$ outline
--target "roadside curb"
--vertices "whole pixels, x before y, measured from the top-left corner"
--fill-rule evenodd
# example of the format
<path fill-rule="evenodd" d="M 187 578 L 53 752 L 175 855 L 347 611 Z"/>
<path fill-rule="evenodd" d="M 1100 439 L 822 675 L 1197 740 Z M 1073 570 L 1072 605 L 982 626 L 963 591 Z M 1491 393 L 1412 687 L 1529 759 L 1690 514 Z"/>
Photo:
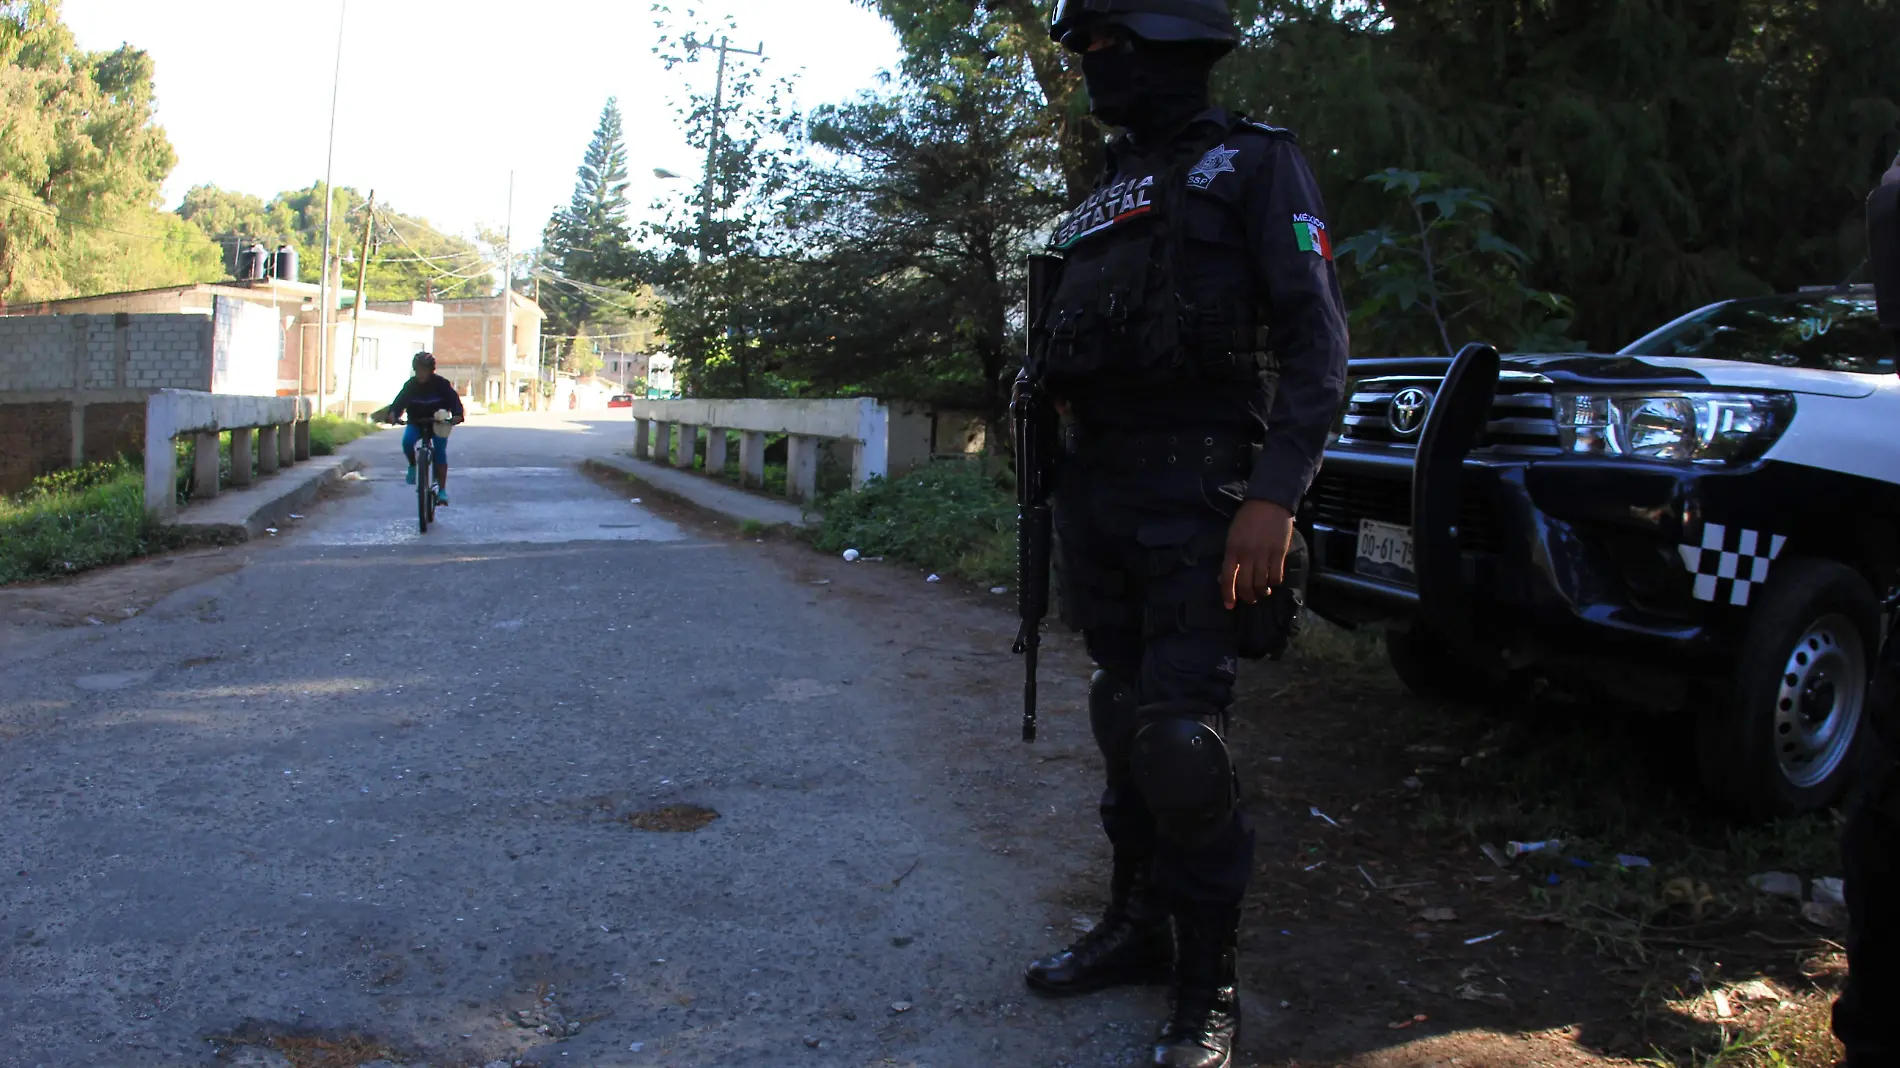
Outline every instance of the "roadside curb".
<path fill-rule="evenodd" d="M 708 517 L 740 524 L 756 523 L 765 529 L 801 530 L 814 526 L 821 517 L 788 502 L 758 497 L 695 474 L 664 468 L 628 457 L 605 455 L 591 457 L 581 463 L 588 473 L 618 474 L 637 482 L 652 496 L 686 507 Z"/>
<path fill-rule="evenodd" d="M 226 543 L 248 541 L 264 535 L 268 529 L 281 526 L 294 511 L 309 504 L 323 488 L 341 479 L 346 473 L 363 470 L 365 462 L 359 457 L 338 454 L 313 459 L 266 477 L 252 487 L 224 492 L 214 500 L 186 508 L 168 527 L 195 541 Z"/>

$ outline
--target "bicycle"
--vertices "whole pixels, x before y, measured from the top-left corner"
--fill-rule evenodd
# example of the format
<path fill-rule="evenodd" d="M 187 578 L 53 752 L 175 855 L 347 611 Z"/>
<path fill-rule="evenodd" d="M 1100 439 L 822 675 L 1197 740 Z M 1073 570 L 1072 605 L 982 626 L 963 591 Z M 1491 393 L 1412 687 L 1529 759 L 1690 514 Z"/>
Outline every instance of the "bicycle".
<path fill-rule="evenodd" d="M 426 534 L 430 526 L 435 520 L 435 512 L 439 501 L 440 489 L 435 472 L 436 418 L 418 421 L 410 420 L 407 424 L 421 429 L 416 445 L 415 456 L 418 517 L 420 532 Z"/>
<path fill-rule="evenodd" d="M 435 478 L 434 470 L 433 419 L 420 424 L 423 432 L 417 443 L 416 454 L 419 528 L 421 533 L 426 533 L 434 520 L 439 490 Z"/>

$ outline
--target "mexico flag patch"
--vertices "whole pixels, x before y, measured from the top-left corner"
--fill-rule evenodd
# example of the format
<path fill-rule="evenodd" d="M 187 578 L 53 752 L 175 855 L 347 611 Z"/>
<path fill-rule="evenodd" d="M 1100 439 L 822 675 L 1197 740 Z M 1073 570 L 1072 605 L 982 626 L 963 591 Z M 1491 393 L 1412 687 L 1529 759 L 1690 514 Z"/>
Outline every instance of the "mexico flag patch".
<path fill-rule="evenodd" d="M 1301 252 L 1314 252 L 1329 261 L 1333 259 L 1333 249 L 1324 223 L 1314 216 L 1306 213 L 1298 213 L 1293 216 L 1293 229 L 1297 247 Z"/>

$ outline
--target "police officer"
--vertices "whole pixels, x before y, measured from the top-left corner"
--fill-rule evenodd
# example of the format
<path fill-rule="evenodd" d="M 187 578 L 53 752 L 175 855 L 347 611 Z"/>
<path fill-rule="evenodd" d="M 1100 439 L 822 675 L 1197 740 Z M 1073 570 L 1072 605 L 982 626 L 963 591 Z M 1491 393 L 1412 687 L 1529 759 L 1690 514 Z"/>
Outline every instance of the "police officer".
<path fill-rule="evenodd" d="M 1900 772 L 1893 760 L 1900 752 L 1900 643 L 1900 636 L 1890 635 L 1876 671 L 1869 704 L 1877 751 L 1877 770 L 1854 804 L 1843 839 L 1843 855 L 1850 923 L 1847 946 L 1850 968 L 1847 984 L 1834 1008 L 1833 1029 L 1847 1051 L 1844 1068 L 1900 1068 L 1900 1035 L 1896 1034 L 1893 1013 L 1900 1008 Z M 1900 160 L 1898 156 L 1869 203 L 1870 244 L 1883 321 L 1900 336 L 1900 229 Z"/>
<path fill-rule="evenodd" d="M 1080 59 L 1093 115 L 1119 129 L 1097 190 L 1059 223 L 1051 244 L 1064 261 L 1034 315 L 1030 367 L 1062 413 L 1063 454 L 1053 496 L 1063 618 L 1082 632 L 1097 670 L 1089 694 L 1090 721 L 1107 766 L 1101 820 L 1114 849 L 1110 904 L 1104 919 L 1070 948 L 1029 965 L 1025 981 L 1039 993 L 1064 996 L 1121 984 L 1171 981 L 1171 1006 L 1152 1063 L 1173 1068 L 1229 1066 L 1240 1025 L 1236 956 L 1241 903 L 1253 862 L 1253 837 L 1237 810 L 1238 784 L 1224 742 L 1239 657 L 1274 653 L 1298 607 L 1287 578 L 1295 512 L 1315 473 L 1344 389 L 1347 331 L 1321 195 L 1292 134 L 1209 106 L 1210 70 L 1239 40 L 1225 0 L 1062 0 L 1051 33 Z"/>

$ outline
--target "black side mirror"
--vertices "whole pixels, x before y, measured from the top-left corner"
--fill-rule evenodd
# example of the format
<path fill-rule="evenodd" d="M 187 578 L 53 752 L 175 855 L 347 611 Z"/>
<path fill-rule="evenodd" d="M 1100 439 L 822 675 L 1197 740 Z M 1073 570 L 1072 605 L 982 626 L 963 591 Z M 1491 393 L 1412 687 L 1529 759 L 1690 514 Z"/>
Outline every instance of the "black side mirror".
<path fill-rule="evenodd" d="M 1886 327 L 1900 332 L 1900 181 L 1889 180 L 1872 192 L 1866 203 L 1870 262 L 1876 293 L 1879 320 Z"/>

